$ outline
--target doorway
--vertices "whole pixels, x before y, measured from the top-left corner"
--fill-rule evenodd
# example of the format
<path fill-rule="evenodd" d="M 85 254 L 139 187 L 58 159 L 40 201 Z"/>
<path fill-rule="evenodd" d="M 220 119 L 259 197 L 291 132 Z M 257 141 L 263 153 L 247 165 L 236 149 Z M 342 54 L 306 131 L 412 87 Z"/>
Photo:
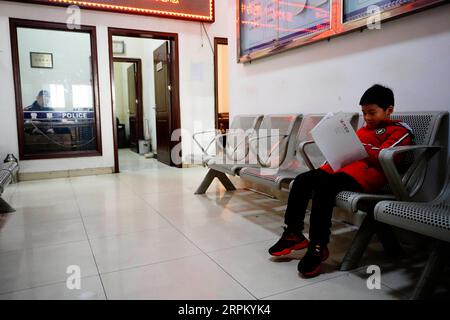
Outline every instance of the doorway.
<path fill-rule="evenodd" d="M 120 165 L 119 148 L 124 145 L 123 137 L 125 132 L 125 145 L 137 152 L 133 157 L 148 155 L 155 156 L 158 161 L 170 166 L 181 167 L 181 163 L 174 162 L 170 152 L 180 141 L 171 141 L 172 133 L 180 127 L 178 52 L 178 34 L 114 28 L 108 28 L 110 58 L 114 147 L 114 169 L 116 173 L 120 172 Z M 121 108 L 120 103 L 127 104 L 126 108 Z M 126 88 L 121 83 L 127 82 Z M 126 118 L 126 110 L 130 116 Z"/>
<path fill-rule="evenodd" d="M 224 134 L 229 128 L 229 101 L 228 78 L 228 42 L 227 38 L 216 38 L 214 40 L 214 73 L 215 95 L 215 119 L 216 129 L 218 129 Z"/>
<path fill-rule="evenodd" d="M 116 115 L 115 115 L 117 134 L 117 142 L 119 150 L 128 148 L 136 153 L 139 153 L 139 140 L 144 140 L 144 133 L 142 87 L 142 64 L 141 59 L 125 58 L 114 58 L 115 90 L 115 105 Z"/>

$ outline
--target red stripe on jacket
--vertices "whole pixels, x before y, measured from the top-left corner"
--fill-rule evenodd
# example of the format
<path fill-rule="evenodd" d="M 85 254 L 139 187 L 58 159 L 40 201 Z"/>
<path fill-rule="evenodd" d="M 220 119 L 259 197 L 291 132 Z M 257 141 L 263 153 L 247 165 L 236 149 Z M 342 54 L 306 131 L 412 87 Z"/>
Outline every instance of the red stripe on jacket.
<path fill-rule="evenodd" d="M 359 129 L 356 133 L 361 142 L 363 143 L 368 154 L 367 158 L 349 164 L 335 172 L 343 172 L 352 177 L 355 181 L 359 183 L 365 192 L 373 193 L 379 191 L 387 184 L 387 180 L 382 169 L 378 159 L 379 154 L 382 149 L 390 147 L 398 142 L 397 146 L 411 145 L 413 142 L 413 135 L 400 121 L 390 120 L 385 120 L 375 129 L 369 129 L 365 126 Z M 326 163 L 319 168 L 331 174 L 335 173 L 329 164 Z M 395 160 L 397 164 L 401 159 L 397 157 Z M 408 135 L 404 137 L 407 133 Z"/>

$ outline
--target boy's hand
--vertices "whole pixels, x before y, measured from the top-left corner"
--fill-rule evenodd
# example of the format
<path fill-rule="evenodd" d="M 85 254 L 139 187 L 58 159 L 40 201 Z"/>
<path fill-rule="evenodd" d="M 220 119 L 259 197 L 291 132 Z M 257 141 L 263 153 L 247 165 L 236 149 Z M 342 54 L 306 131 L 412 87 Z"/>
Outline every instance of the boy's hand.
<path fill-rule="evenodd" d="M 368 144 L 363 143 L 364 148 L 365 146 L 366 151 L 371 150 L 381 150 L 380 148 L 376 147 L 372 146 L 374 145 Z"/>

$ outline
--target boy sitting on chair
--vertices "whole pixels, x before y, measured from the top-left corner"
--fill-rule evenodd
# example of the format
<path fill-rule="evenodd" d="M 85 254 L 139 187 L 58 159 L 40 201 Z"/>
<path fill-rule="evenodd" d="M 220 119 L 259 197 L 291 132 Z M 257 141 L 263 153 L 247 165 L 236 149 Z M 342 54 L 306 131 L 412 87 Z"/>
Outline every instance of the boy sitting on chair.
<path fill-rule="evenodd" d="M 394 104 L 394 95 L 391 89 L 378 85 L 374 85 L 365 92 L 360 101 L 364 119 L 366 124 L 356 132 L 368 154 L 367 158 L 349 164 L 335 172 L 327 163 L 319 168 L 299 175 L 295 178 L 289 195 L 287 208 L 285 214 L 285 226 L 281 239 L 269 249 L 269 253 L 274 256 L 284 256 L 295 250 L 308 249 L 305 255 L 298 264 L 298 271 L 305 277 L 314 277 L 320 274 L 320 264 L 329 257 L 328 245 L 330 234 L 332 212 L 335 205 L 335 196 L 342 191 L 351 191 L 373 193 L 379 191 L 388 183 L 378 160 L 378 156 L 381 150 L 396 145 L 400 146 L 412 144 L 413 134 L 410 128 L 404 123 L 390 119 Z M 305 213 L 310 199 L 312 199 L 312 205 L 310 217 L 309 240 L 302 234 L 304 227 Z"/>

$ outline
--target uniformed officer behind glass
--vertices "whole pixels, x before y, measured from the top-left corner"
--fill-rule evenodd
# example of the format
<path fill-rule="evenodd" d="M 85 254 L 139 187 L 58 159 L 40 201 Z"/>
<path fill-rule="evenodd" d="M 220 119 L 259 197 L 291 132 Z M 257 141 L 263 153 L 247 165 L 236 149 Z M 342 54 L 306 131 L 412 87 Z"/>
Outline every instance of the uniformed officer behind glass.
<path fill-rule="evenodd" d="M 49 106 L 50 99 L 50 95 L 48 91 L 44 90 L 40 90 L 35 100 L 32 105 L 29 106 L 24 109 L 26 111 L 54 111 L 54 109 L 50 107 Z"/>
<path fill-rule="evenodd" d="M 44 90 L 39 90 L 37 97 L 36 95 L 36 100 L 29 106 L 25 108 L 24 107 L 24 111 L 54 111 L 54 109 L 50 107 L 49 108 L 50 102 L 50 94 L 48 91 Z M 31 134 L 42 134 L 41 130 L 37 128 L 30 129 L 24 131 Z M 49 128 L 45 130 L 45 133 L 49 133 L 51 134 L 55 133 L 55 129 Z"/>

